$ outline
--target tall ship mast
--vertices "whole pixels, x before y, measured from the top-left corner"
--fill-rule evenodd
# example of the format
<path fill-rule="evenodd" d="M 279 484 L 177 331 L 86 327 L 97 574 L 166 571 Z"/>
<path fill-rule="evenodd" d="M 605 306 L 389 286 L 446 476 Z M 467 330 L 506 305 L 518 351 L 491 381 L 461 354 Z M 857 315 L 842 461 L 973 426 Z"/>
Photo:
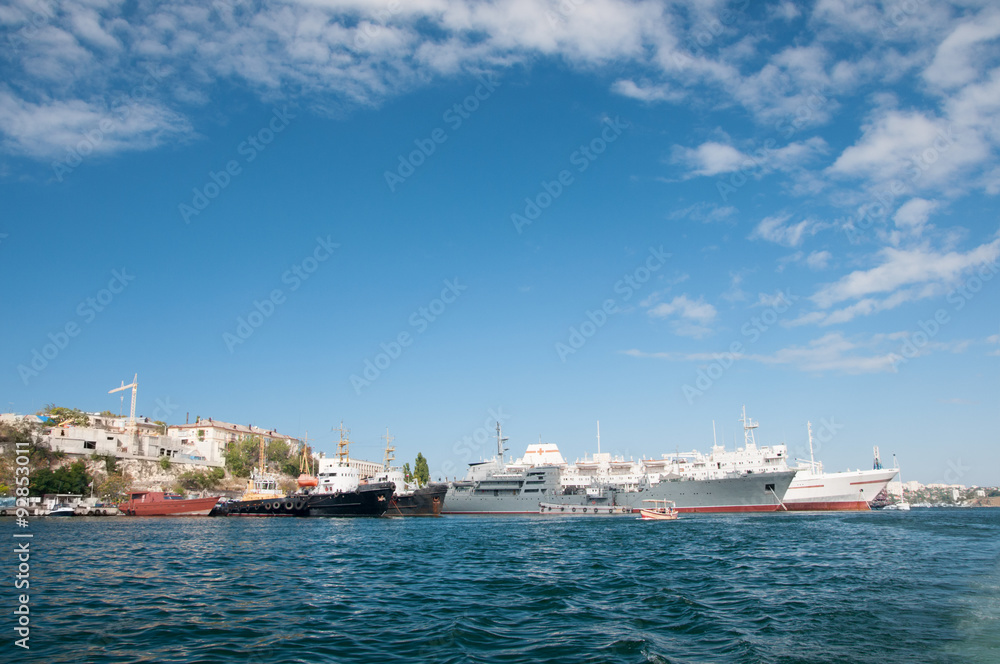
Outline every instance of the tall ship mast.
<path fill-rule="evenodd" d="M 394 451 L 395 453 L 395 448 L 391 444 L 395 437 L 389 435 L 389 430 L 387 426 L 386 430 L 386 434 L 383 438 L 386 442 L 385 455 L 384 457 L 383 468 L 386 472 L 391 469 L 391 462 L 395 460 Z"/>
<path fill-rule="evenodd" d="M 334 431 L 339 432 L 339 440 L 336 455 L 338 459 L 338 464 L 342 466 L 349 466 L 349 446 L 350 442 L 347 437 L 351 431 L 344 428 L 343 421 L 341 421 L 339 428 L 335 428 Z"/>
<path fill-rule="evenodd" d="M 404 474 L 400 468 L 392 466 L 395 456 L 395 448 L 392 444 L 395 438 L 390 435 L 387 426 L 386 434 L 383 438 L 386 442 L 385 452 L 382 472 L 377 474 L 373 481 L 384 483 L 393 483 L 394 489 L 386 515 L 391 516 L 439 516 L 442 510 L 447 489 L 447 485 L 443 483 L 430 483 L 423 488 L 407 483 Z"/>

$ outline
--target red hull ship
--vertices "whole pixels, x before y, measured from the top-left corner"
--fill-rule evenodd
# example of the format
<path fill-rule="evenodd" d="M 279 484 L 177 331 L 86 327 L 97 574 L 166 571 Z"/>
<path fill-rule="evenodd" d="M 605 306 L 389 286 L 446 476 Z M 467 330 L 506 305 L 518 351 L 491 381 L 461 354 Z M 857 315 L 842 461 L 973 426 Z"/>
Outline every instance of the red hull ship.
<path fill-rule="evenodd" d="M 162 492 L 131 492 L 128 502 L 119 503 L 119 509 L 128 516 L 207 516 L 219 501 L 219 497 L 211 497 L 186 499 L 176 494 L 170 494 Z"/>

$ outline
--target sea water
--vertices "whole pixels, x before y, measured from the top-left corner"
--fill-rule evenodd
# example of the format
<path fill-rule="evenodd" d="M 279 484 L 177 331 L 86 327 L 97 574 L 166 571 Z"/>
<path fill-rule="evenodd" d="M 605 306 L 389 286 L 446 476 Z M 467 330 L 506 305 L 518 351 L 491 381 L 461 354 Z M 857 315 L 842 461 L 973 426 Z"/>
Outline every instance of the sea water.
<path fill-rule="evenodd" d="M 236 518 L 80 518 L 31 520 L 30 651 L 14 647 L 16 619 L 7 610 L 0 661 L 59 663 L 80 662 L 378 662 L 915 662 L 1000 663 L 1000 509 L 915 509 L 910 512 L 740 515 L 685 515 L 673 522 L 642 521 L 631 517 L 465 517 L 349 519 Z M 13 545 L 4 545 L 4 607 L 15 607 Z"/>

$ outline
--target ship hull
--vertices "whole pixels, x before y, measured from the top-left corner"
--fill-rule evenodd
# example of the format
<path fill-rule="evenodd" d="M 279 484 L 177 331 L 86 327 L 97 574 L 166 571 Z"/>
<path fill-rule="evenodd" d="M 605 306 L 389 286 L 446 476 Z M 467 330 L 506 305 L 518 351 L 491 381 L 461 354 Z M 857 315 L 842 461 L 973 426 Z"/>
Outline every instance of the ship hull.
<path fill-rule="evenodd" d="M 437 483 L 422 488 L 405 495 L 394 495 L 386 512 L 386 516 L 441 516 L 447 489 L 447 484 Z"/>
<path fill-rule="evenodd" d="M 620 504 L 631 506 L 636 513 L 643 507 L 643 500 L 673 501 L 677 513 L 720 513 L 773 512 L 783 510 L 782 500 L 795 475 L 795 471 L 750 474 L 718 479 L 692 480 L 665 480 L 639 491 L 618 493 L 617 500 Z"/>
<path fill-rule="evenodd" d="M 119 509 L 128 516 L 141 516 L 145 517 L 162 516 L 208 516 L 219 502 L 219 497 L 205 497 L 207 498 L 157 500 L 150 502 L 132 501 L 119 505 Z"/>
<path fill-rule="evenodd" d="M 394 485 L 390 483 L 363 485 L 354 491 L 331 493 L 291 494 L 281 498 L 272 498 L 243 501 L 235 501 L 221 505 L 212 514 L 216 516 L 288 517 L 335 517 L 380 516 L 386 512 Z"/>
<path fill-rule="evenodd" d="M 395 487 L 392 482 L 364 485 L 354 491 L 330 494 L 311 494 L 307 507 L 308 517 L 349 517 L 364 516 L 379 517 L 386 513 Z"/>
<path fill-rule="evenodd" d="M 815 473 L 800 471 L 792 482 L 785 497 L 784 502 L 789 511 L 869 511 L 869 505 L 894 477 L 898 471 L 894 469 L 879 469 L 881 470 L 851 471 L 836 473 Z"/>
<path fill-rule="evenodd" d="M 309 497 L 305 495 L 297 495 L 293 494 L 284 497 L 235 501 L 223 504 L 213 511 L 212 516 L 246 516 L 269 517 L 301 517 L 308 516 L 307 506 Z"/>
<path fill-rule="evenodd" d="M 584 495 L 559 495 L 554 488 L 544 493 L 508 495 L 486 495 L 451 488 L 447 492 L 442 513 L 448 515 L 508 515 L 539 514 L 540 502 L 559 503 L 563 505 L 579 505 L 598 504 L 597 501 L 591 501 Z"/>
<path fill-rule="evenodd" d="M 692 513 L 701 512 L 770 512 L 782 510 L 781 500 L 795 475 L 794 471 L 744 475 L 719 479 L 691 480 L 665 480 L 638 491 L 617 491 L 609 504 L 628 507 L 637 513 L 645 500 L 665 500 L 674 502 L 678 512 Z M 539 514 L 539 503 L 557 503 L 568 506 L 609 505 L 607 500 L 595 499 L 586 495 L 561 495 L 551 490 L 551 485 L 542 485 L 545 490 L 530 494 L 522 493 L 514 495 L 491 495 L 491 492 L 479 493 L 474 489 L 466 488 L 461 483 L 450 488 L 445 500 L 444 514 L 508 515 Z"/>

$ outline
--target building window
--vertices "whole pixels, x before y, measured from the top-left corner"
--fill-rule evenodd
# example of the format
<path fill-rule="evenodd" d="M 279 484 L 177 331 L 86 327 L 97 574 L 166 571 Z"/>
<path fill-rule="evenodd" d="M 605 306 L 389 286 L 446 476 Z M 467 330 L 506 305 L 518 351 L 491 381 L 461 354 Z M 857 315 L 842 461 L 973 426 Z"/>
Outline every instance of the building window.
<path fill-rule="evenodd" d="M 96 450 L 96 441 L 84 441 L 84 449 Z"/>

